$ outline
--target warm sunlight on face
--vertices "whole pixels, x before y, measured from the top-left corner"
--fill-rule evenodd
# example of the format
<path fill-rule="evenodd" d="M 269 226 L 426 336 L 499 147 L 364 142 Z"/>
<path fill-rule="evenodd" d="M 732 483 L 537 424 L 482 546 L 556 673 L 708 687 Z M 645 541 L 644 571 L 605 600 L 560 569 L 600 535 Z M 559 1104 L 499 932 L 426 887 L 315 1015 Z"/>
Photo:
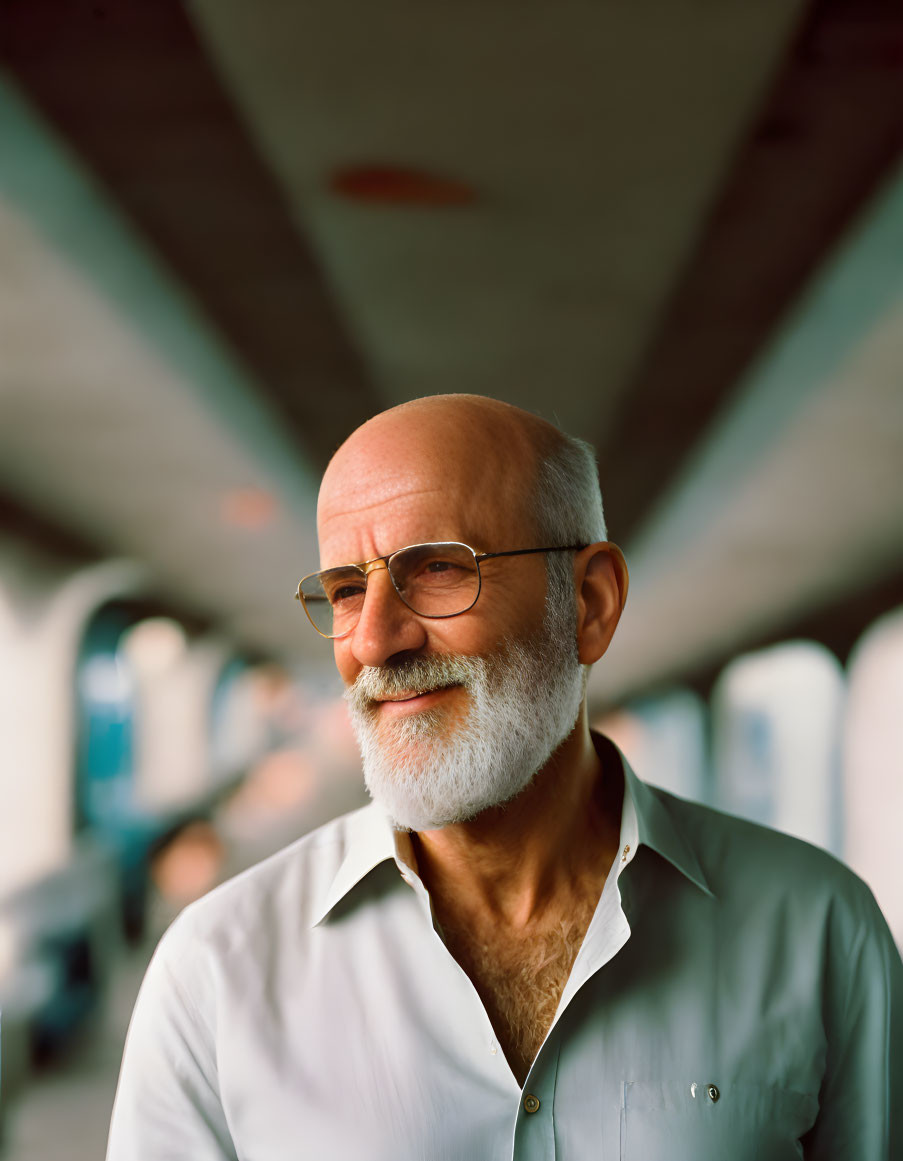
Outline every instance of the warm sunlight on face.
<path fill-rule="evenodd" d="M 544 556 L 493 559 L 481 565 L 482 589 L 474 607 L 456 617 L 421 617 L 402 603 L 385 569 L 370 574 L 360 619 L 352 632 L 334 642 L 337 665 L 346 685 L 371 793 L 383 803 L 398 825 L 425 830 L 468 818 L 519 793 L 573 727 L 583 696 L 583 673 L 576 656 L 574 602 L 547 613 Z M 454 406 L 454 423 L 441 405 L 432 400 L 428 408 L 386 413 L 354 434 L 329 466 L 321 492 L 319 514 L 321 562 L 325 568 L 367 559 L 415 543 L 444 540 L 464 542 L 479 552 L 538 546 L 529 507 L 535 458 L 522 431 L 506 412 L 495 409 L 481 423 L 461 422 L 461 405 Z"/>

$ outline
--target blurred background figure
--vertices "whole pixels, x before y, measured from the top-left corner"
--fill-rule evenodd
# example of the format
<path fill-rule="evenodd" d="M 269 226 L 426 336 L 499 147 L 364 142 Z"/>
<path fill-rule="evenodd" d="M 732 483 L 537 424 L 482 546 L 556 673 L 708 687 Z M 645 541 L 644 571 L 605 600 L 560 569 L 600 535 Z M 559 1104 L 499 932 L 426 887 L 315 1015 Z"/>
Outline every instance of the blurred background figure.
<path fill-rule="evenodd" d="M 903 292 L 903 13 L 890 0 L 636 5 L 294 5 L 216 0 L 98 3 L 7 0 L 0 16 L 0 1150 L 5 1161 L 101 1157 L 128 1013 L 153 944 L 182 905 L 323 821 L 364 801 L 358 761 L 328 646 L 308 628 L 292 589 L 317 563 L 314 514 L 317 479 L 337 444 L 366 417 L 413 396 L 452 391 L 486 393 L 536 411 L 597 446 L 609 525 L 631 565 L 631 596 L 616 641 L 589 686 L 595 721 L 622 746 L 640 777 L 796 834 L 829 849 L 867 879 L 903 945 L 903 885 L 897 835 L 903 816 Z"/>

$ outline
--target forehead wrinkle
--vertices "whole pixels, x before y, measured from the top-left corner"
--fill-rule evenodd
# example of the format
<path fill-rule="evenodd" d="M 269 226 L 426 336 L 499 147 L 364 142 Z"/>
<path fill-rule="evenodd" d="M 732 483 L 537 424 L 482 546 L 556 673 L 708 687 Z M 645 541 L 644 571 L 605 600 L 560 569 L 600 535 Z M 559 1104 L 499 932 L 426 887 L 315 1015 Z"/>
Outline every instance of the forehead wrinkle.
<path fill-rule="evenodd" d="M 340 567 L 345 563 L 359 563 L 389 554 L 414 544 L 451 541 L 473 544 L 482 542 L 466 515 L 466 509 L 459 510 L 459 519 L 449 522 L 448 490 L 441 487 L 420 487 L 412 486 L 373 500 L 344 504 L 341 508 L 321 510 L 318 531 L 321 567 Z"/>
<path fill-rule="evenodd" d="M 411 488 L 407 491 L 401 491 L 392 495 L 374 500 L 370 502 L 356 505 L 352 504 L 339 509 L 331 510 L 328 505 L 324 505 L 325 512 L 320 519 L 325 521 L 366 512 L 379 508 L 386 504 L 412 495 L 421 496 L 443 494 L 443 489 L 437 488 Z"/>

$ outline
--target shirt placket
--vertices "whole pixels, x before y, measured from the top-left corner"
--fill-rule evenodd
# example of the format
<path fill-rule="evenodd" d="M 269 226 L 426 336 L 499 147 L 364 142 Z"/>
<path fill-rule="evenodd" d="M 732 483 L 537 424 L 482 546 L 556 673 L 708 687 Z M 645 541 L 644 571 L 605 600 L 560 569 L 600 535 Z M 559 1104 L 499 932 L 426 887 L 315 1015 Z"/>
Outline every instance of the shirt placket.
<path fill-rule="evenodd" d="M 555 1161 L 554 1112 L 554 1099 L 560 1044 L 557 1034 L 551 1034 L 543 1045 L 529 1073 L 520 1097 L 520 1102 L 514 1129 L 512 1149 L 512 1161 Z"/>
<path fill-rule="evenodd" d="M 566 986 L 552 1026 L 528 1076 L 522 1092 L 514 1133 L 512 1161 L 554 1161 L 556 1154 L 554 1126 L 555 1091 L 562 1048 L 560 1021 L 565 1010 L 583 985 L 620 951 L 630 936 L 630 926 L 621 901 L 621 874 L 633 859 L 637 844 L 635 816 L 631 809 L 627 822 L 622 825 L 621 846 L 611 878 L 607 883 Z"/>

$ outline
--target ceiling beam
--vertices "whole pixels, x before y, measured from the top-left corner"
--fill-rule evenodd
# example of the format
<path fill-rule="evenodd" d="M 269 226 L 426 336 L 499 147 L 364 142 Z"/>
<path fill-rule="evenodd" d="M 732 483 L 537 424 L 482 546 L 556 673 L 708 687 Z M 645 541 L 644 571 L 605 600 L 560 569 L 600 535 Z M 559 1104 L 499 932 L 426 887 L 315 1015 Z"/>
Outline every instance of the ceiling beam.
<path fill-rule="evenodd" d="M 321 466 L 349 429 L 379 409 L 364 368 L 297 222 L 292 218 L 282 192 L 249 136 L 179 0 L 88 2 L 84 0 L 8 0 L 4 5 L 0 61 L 34 104 L 79 155 L 192 296 L 260 386 L 314 468 Z"/>
<path fill-rule="evenodd" d="M 755 122 L 730 171 L 663 314 L 657 332 L 623 396 L 620 408 L 595 434 L 600 456 L 602 482 L 614 537 L 630 542 L 735 386 L 774 335 L 789 310 L 837 242 L 895 166 L 903 147 L 903 8 L 893 0 L 819 0 L 811 6 Z"/>

